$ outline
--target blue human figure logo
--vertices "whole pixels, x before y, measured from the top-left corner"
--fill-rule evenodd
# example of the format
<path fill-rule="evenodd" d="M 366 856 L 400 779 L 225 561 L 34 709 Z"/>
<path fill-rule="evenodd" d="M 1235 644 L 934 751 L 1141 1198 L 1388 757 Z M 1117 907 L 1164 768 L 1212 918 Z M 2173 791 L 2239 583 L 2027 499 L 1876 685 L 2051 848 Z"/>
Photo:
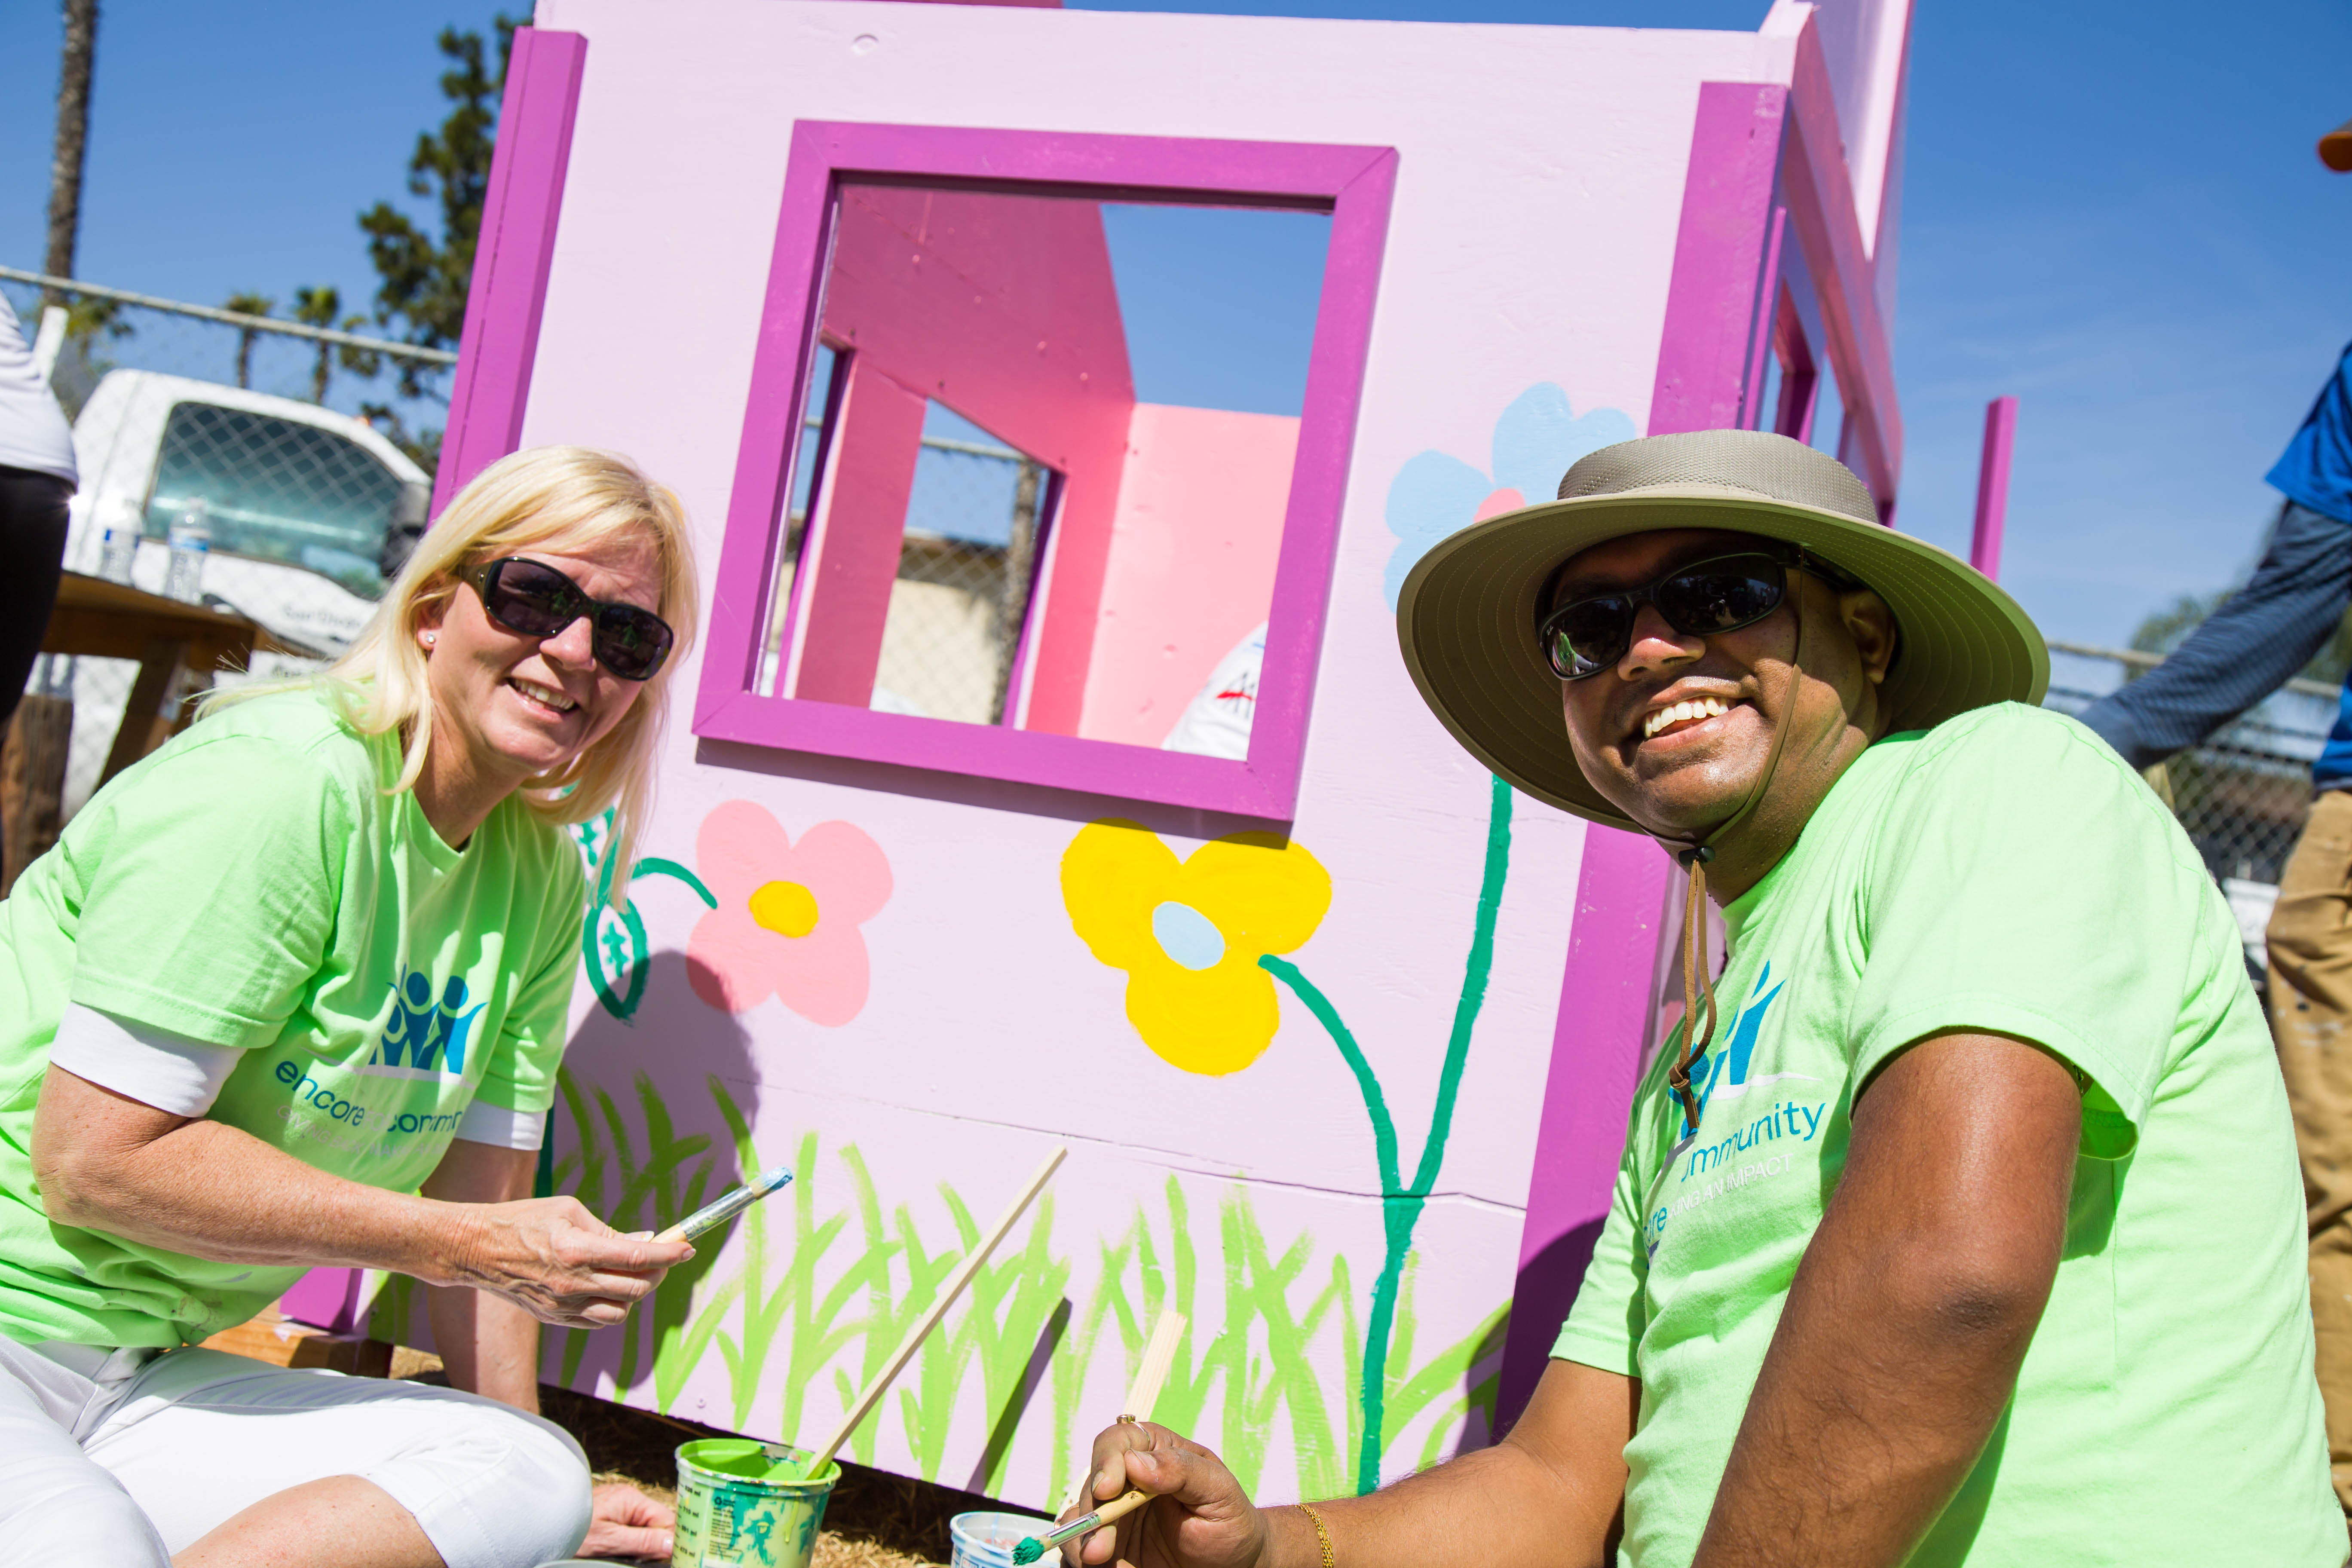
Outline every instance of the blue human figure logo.
<path fill-rule="evenodd" d="M 1749 1087 L 1748 1066 L 1768 1011 L 1783 986 L 1776 984 L 1768 993 L 1764 988 L 1772 976 L 1769 961 L 1757 981 L 1748 1001 L 1731 1023 L 1726 1037 L 1710 1049 L 1696 1068 L 1694 1077 L 1699 1121 L 1704 1121 L 1707 1106 L 1722 1089 L 1727 1099 L 1738 1096 Z M 1752 1087 L 1763 1088 L 1785 1079 L 1810 1079 L 1801 1074 L 1781 1073 L 1757 1079 Z M 1685 1137 L 1695 1132 L 1695 1125 L 1685 1118 L 1683 1123 Z"/>
<path fill-rule="evenodd" d="M 463 977 L 450 976 L 436 1005 L 429 976 L 413 970 L 397 988 L 394 1009 L 370 1064 L 431 1071 L 438 1068 L 451 1074 L 462 1075 L 471 1027 L 483 1008 L 465 1009 L 468 991 Z"/>

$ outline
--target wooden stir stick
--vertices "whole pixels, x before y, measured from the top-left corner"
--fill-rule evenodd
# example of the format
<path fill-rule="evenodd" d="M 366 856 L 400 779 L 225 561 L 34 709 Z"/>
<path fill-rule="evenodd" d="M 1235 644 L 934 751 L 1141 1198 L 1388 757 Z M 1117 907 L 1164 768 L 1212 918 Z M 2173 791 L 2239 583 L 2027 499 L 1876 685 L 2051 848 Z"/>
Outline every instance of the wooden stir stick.
<path fill-rule="evenodd" d="M 1121 1407 L 1120 1424 L 1149 1421 L 1169 1373 L 1188 1321 L 1184 1315 L 1170 1310 L 1161 1311 Z M 1092 1471 L 1081 1482 L 1063 1511 L 1091 1504 Z"/>
<path fill-rule="evenodd" d="M 892 1353 L 811 1460 L 804 1473 L 809 1479 L 819 1476 L 962 1292 L 969 1282 L 1040 1193 L 1067 1154 L 1066 1145 L 1057 1145 L 992 1227 L 982 1238 L 943 1288 L 939 1299 Z"/>

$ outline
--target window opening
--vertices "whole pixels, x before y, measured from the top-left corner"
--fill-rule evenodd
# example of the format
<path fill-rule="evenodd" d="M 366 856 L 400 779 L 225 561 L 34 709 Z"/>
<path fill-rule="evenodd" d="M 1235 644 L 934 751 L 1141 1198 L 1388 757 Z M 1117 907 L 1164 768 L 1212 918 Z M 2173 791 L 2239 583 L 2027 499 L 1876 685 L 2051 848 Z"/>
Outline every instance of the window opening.
<path fill-rule="evenodd" d="M 845 182 L 836 188 L 835 231 L 753 690 L 915 717 L 1021 728 L 1241 758 L 1246 752 L 1331 226 L 1328 211 L 1095 200 L 1086 195 Z"/>

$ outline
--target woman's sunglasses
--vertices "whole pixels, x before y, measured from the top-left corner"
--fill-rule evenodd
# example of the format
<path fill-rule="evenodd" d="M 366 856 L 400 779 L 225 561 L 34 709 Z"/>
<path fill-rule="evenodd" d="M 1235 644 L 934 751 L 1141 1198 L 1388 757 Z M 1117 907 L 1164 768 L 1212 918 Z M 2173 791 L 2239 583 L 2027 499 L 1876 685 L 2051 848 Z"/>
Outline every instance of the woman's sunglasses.
<path fill-rule="evenodd" d="M 553 637 L 584 615 L 592 618 L 593 657 L 614 676 L 632 681 L 646 681 L 661 668 L 676 639 L 672 628 L 656 615 L 630 604 L 593 600 L 565 574 L 552 567 L 523 558 L 505 558 L 460 569 L 455 575 L 476 589 L 487 615 L 504 628 L 530 637 Z"/>
<path fill-rule="evenodd" d="M 1583 679 L 1618 664 L 1629 647 L 1640 605 L 1650 604 L 1675 631 L 1682 635 L 1704 637 L 1735 631 L 1762 620 L 1780 605 L 1787 595 L 1787 568 L 1803 568 L 1843 592 L 1862 586 L 1854 578 L 1792 546 L 1782 550 L 1745 551 L 1684 563 L 1649 584 L 1578 598 L 1561 605 L 1538 621 L 1538 638 L 1548 663 L 1563 680 Z"/>

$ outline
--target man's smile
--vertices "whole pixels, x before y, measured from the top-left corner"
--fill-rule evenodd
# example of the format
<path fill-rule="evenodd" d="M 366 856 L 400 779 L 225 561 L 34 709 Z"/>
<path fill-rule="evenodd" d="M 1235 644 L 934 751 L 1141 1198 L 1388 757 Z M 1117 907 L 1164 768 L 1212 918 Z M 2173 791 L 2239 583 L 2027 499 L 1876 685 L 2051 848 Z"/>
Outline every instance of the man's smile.
<path fill-rule="evenodd" d="M 1727 712 L 1731 704 L 1717 697 L 1707 696 L 1680 700 L 1654 709 L 1644 715 L 1642 725 L 1643 739 L 1646 742 L 1664 734 L 1677 733 L 1708 719 L 1721 716 Z"/>

